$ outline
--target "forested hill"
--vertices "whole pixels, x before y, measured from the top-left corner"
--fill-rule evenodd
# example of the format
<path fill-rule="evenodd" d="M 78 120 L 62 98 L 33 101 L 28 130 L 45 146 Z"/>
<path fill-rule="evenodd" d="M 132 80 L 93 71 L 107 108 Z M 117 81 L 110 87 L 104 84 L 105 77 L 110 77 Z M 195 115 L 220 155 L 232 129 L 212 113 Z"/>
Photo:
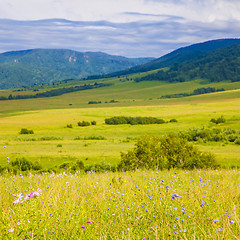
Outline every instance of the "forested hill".
<path fill-rule="evenodd" d="M 207 79 L 211 82 L 218 82 L 228 80 L 235 82 L 240 81 L 240 43 L 236 43 L 227 47 L 219 49 L 215 51 L 198 58 L 194 60 L 184 62 L 180 64 L 175 63 L 166 71 L 161 70 L 153 74 L 150 74 L 141 78 L 135 79 L 136 82 L 143 81 L 147 81 L 156 80 L 172 82 L 182 82 L 191 80 L 199 78 Z"/>
<path fill-rule="evenodd" d="M 40 84 L 58 81 L 65 79 L 80 78 L 84 78 L 90 75 L 105 74 L 130 68 L 137 65 L 145 63 L 153 59 L 154 58 L 127 58 L 119 56 L 114 56 L 99 52 L 86 52 L 84 53 L 70 50 L 56 49 L 35 49 L 31 50 L 8 52 L 0 54 L 0 89 L 14 88 L 24 86 L 28 86 L 36 84 Z"/>
<path fill-rule="evenodd" d="M 161 68 L 173 66 L 171 65 L 176 64 L 181 64 L 184 62 L 188 61 L 188 62 L 196 59 L 207 54 L 215 51 L 222 48 L 238 43 L 240 43 L 240 39 L 219 39 L 217 40 L 213 40 L 201 43 L 194 44 L 189 46 L 180 48 L 172 52 L 161 57 L 144 64 L 131 68 L 127 70 L 117 72 L 106 75 L 105 77 L 113 77 L 122 75 L 126 75 L 130 74 L 135 73 L 145 72 Z"/>

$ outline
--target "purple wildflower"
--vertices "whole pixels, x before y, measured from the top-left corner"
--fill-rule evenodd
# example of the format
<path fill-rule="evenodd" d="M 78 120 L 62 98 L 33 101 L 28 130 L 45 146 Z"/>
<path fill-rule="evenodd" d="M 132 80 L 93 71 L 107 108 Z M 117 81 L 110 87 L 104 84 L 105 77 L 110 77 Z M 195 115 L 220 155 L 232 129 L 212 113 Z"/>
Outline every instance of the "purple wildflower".
<path fill-rule="evenodd" d="M 172 200 L 176 199 L 175 198 L 175 197 L 179 197 L 180 196 L 176 193 L 175 193 L 173 194 L 172 195 Z"/>

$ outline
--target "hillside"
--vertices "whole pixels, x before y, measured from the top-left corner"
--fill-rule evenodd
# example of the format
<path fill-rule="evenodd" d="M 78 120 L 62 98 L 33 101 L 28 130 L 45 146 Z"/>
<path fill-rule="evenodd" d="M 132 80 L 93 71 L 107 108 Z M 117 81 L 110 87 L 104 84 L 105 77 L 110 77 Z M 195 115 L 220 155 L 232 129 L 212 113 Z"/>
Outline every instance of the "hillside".
<path fill-rule="evenodd" d="M 213 40 L 201 43 L 194 44 L 189 46 L 180 48 L 165 55 L 161 57 L 144 64 L 131 68 L 127 70 L 121 71 L 114 73 L 106 75 L 105 77 L 111 77 L 127 75 L 129 74 L 141 72 L 145 72 L 161 68 L 173 66 L 171 65 L 176 64 L 181 64 L 185 62 L 189 62 L 205 55 L 212 52 L 216 51 L 216 50 L 224 48 L 237 43 L 240 43 L 240 39 L 219 39 L 217 40 Z"/>
<path fill-rule="evenodd" d="M 30 50 L 8 52 L 0 54 L 0 89 L 14 88 L 24 86 L 29 86 L 37 84 L 41 84 L 59 81 L 65 79 L 80 78 L 84 78 L 90 75 L 105 74 L 121 70 L 130 68 L 137 65 L 145 63 L 153 59 L 151 58 L 127 58 L 119 56 L 114 56 L 99 52 L 86 52 L 84 53 L 70 50 L 54 49 L 34 49 Z"/>
<path fill-rule="evenodd" d="M 235 82 L 240 81 L 240 43 L 236 43 L 227 47 L 216 50 L 205 55 L 197 58 L 193 60 L 184 62 L 179 64 L 175 63 L 167 70 L 161 70 L 155 73 L 136 79 L 137 82 L 142 81 L 150 81 L 155 80 L 173 82 L 183 82 L 201 78 L 202 79 L 206 79 L 211 82 L 215 82 L 228 81 Z"/>

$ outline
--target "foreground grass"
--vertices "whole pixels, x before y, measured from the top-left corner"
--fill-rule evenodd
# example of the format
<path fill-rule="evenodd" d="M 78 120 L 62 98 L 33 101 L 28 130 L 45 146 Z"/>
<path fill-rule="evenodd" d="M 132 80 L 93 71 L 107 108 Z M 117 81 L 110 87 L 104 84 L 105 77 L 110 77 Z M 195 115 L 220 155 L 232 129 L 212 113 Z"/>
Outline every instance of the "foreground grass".
<path fill-rule="evenodd" d="M 5 175 L 0 178 L 0 204 L 1 208 L 0 221 L 0 239 L 7 239 L 239 239 L 240 233 L 240 221 L 239 217 L 240 211 L 239 203 L 240 189 L 239 185 L 240 179 L 240 171 L 234 170 L 196 171 L 141 171 L 121 173 L 104 173 L 100 174 L 90 173 L 85 175 L 78 173 L 74 175 L 56 174 L 21 176 L 13 176 Z M 28 194 L 40 188 L 43 194 L 28 199 L 24 202 L 13 204 L 17 193 Z"/>

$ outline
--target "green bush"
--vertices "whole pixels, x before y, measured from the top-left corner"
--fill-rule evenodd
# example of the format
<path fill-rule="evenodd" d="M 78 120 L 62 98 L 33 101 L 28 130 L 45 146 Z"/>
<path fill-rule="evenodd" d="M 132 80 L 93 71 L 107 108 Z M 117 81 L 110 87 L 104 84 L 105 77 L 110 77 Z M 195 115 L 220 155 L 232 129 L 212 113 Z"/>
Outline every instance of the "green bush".
<path fill-rule="evenodd" d="M 11 162 L 12 167 L 13 167 L 18 170 L 23 171 L 36 170 L 40 170 L 42 168 L 40 164 L 37 162 L 33 163 L 29 161 L 24 158 L 17 158 L 16 160 Z"/>
<path fill-rule="evenodd" d="M 127 152 L 121 154 L 121 161 L 117 168 L 120 170 L 133 170 L 139 168 L 144 168 L 151 169 L 156 168 L 160 169 L 169 168 L 180 168 L 187 169 L 200 168 L 217 167 L 216 163 L 215 158 L 212 154 L 208 153 L 204 153 L 200 152 L 197 148 L 188 143 L 186 139 L 181 138 L 175 135 L 170 135 L 162 137 L 148 136 L 144 136 L 138 139 L 134 149 Z"/>
<path fill-rule="evenodd" d="M 85 167 L 84 170 L 86 172 L 94 171 L 95 172 L 103 172 L 110 171 L 114 172 L 116 171 L 116 167 L 106 163 L 102 162 L 101 162 L 98 164 L 90 165 Z"/>
<path fill-rule="evenodd" d="M 160 119 L 153 117 L 132 117 L 120 116 L 116 116 L 111 118 L 105 119 L 105 124 L 111 125 L 126 124 L 136 125 L 140 124 L 162 124 L 166 122 L 162 119 Z"/>
<path fill-rule="evenodd" d="M 183 138 L 189 141 L 197 141 L 202 140 L 206 142 L 207 141 L 223 142 L 224 141 L 229 142 L 233 142 L 240 137 L 239 133 L 238 133 L 233 129 L 229 128 L 229 127 L 221 129 L 222 128 L 208 128 L 202 127 L 204 128 L 191 128 L 179 133 L 178 135 L 182 138 Z"/>
<path fill-rule="evenodd" d="M 84 163 L 81 161 L 79 160 L 74 163 L 75 162 L 65 162 L 59 166 L 59 169 L 68 171 L 73 172 L 77 171 L 78 170 L 83 170 L 84 168 Z"/>
<path fill-rule="evenodd" d="M 209 121 L 212 122 L 216 124 L 223 123 L 227 122 L 226 121 L 226 119 L 222 116 L 218 118 L 217 119 L 213 118 Z"/>
<path fill-rule="evenodd" d="M 19 133 L 22 134 L 34 134 L 34 131 L 33 130 L 25 129 L 27 128 L 22 128 Z"/>
<path fill-rule="evenodd" d="M 91 125 L 96 125 L 96 121 L 91 121 Z"/>
<path fill-rule="evenodd" d="M 106 138 L 102 136 L 86 136 L 85 135 L 84 140 L 106 140 Z"/>
<path fill-rule="evenodd" d="M 235 144 L 240 145 L 240 138 L 237 138 L 234 142 Z"/>
<path fill-rule="evenodd" d="M 82 127 L 86 126 L 90 126 L 90 123 L 86 121 L 81 121 L 83 122 L 78 122 L 78 126 L 82 126 Z"/>

